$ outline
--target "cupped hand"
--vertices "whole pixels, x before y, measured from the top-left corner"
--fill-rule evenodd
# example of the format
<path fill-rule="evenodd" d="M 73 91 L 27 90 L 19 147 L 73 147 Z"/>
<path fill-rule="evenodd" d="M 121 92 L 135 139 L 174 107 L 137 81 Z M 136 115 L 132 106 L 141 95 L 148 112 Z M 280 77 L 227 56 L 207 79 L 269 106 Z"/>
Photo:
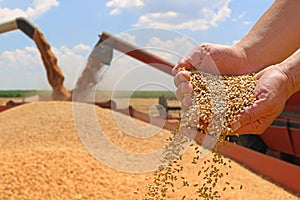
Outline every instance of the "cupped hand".
<path fill-rule="evenodd" d="M 283 111 L 285 104 L 287 100 L 292 94 L 291 89 L 291 84 L 289 78 L 282 70 L 279 64 L 268 67 L 256 74 L 258 81 L 255 91 L 256 98 L 255 102 L 251 106 L 247 107 L 243 113 L 239 117 L 239 121 L 232 125 L 232 130 L 234 134 L 260 134 L 264 132 L 278 115 Z"/>
<path fill-rule="evenodd" d="M 176 94 L 178 99 L 182 104 L 182 110 L 184 111 L 190 106 L 192 102 L 191 97 L 193 89 L 191 84 L 189 84 L 190 76 L 189 72 L 185 71 L 179 71 L 180 67 L 188 70 L 196 66 L 198 70 L 215 74 L 230 75 L 228 74 L 237 75 L 247 73 L 254 72 L 254 68 L 252 68 L 247 60 L 247 57 L 244 50 L 237 46 L 229 46 L 214 44 L 205 43 L 198 46 L 194 49 L 185 57 L 179 60 L 179 61 L 173 69 L 172 71 L 175 76 L 174 81 L 177 88 Z"/>
<path fill-rule="evenodd" d="M 180 68 L 184 68 L 188 70 L 196 66 L 198 70 L 206 72 L 213 74 L 230 75 L 236 75 L 255 72 L 255 70 L 249 63 L 244 49 L 238 46 L 230 46 L 215 44 L 207 43 L 203 43 L 205 44 L 201 44 L 191 51 L 187 56 L 180 59 L 176 65 L 173 69 L 173 74 L 176 74 Z"/>
<path fill-rule="evenodd" d="M 184 112 L 192 103 L 192 96 L 193 88 L 191 84 L 189 83 L 190 77 L 190 72 L 186 71 L 181 71 L 176 74 L 174 79 L 174 83 L 177 88 L 176 93 L 177 98 L 181 103 L 182 111 Z"/>

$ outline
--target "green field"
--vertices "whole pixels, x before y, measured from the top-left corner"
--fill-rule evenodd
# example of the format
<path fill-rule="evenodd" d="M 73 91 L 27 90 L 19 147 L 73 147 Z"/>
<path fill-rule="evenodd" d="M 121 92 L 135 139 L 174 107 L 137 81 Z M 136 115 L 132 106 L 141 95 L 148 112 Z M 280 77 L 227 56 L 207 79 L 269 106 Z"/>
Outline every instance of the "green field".
<path fill-rule="evenodd" d="M 130 91 L 113 91 L 115 92 L 109 91 L 97 91 L 96 96 L 99 97 L 111 97 L 113 94 L 113 97 L 118 98 L 129 98 L 127 97 L 134 98 L 157 98 L 164 95 L 165 97 L 169 99 L 176 98 L 176 96 L 174 92 L 170 91 L 134 91 L 133 93 Z M 5 98 L 23 98 L 32 96 L 37 95 L 51 95 L 51 91 L 43 90 L 0 90 L 0 97 Z"/>
<path fill-rule="evenodd" d="M 43 90 L 0 90 L 0 97 L 5 98 L 21 98 L 28 97 L 36 95 L 50 95 L 51 93 L 51 91 Z"/>
<path fill-rule="evenodd" d="M 127 97 L 134 98 L 157 98 L 164 95 L 165 97 L 169 99 L 173 99 L 177 97 L 176 96 L 174 92 L 170 91 L 133 91 L 135 92 L 127 91 L 97 91 L 96 96 L 99 97 L 103 97 L 107 98 L 111 97 L 118 98 L 129 98 Z"/>
<path fill-rule="evenodd" d="M 168 91 L 135 91 L 132 96 L 132 98 L 157 98 L 164 95 L 167 98 L 176 98 L 176 96 L 174 92 Z"/>

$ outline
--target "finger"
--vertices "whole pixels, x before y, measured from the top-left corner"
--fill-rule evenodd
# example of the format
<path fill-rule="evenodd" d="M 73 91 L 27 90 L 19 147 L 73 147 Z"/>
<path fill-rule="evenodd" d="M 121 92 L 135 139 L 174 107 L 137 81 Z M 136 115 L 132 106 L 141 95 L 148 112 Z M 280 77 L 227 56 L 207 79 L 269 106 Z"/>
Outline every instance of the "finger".
<path fill-rule="evenodd" d="M 182 101 L 184 97 L 191 97 L 191 95 L 193 91 L 192 85 L 188 82 L 182 82 L 178 87 L 176 91 L 176 95 L 179 101 Z"/>
<path fill-rule="evenodd" d="M 183 68 L 188 70 L 192 68 L 194 66 L 185 58 L 183 58 L 179 60 L 177 64 L 173 67 L 172 72 L 173 75 L 176 75 L 178 73 L 178 69 Z"/>
<path fill-rule="evenodd" d="M 188 107 L 192 105 L 192 99 L 191 95 L 185 94 L 183 99 L 182 102 L 183 106 Z"/>
<path fill-rule="evenodd" d="M 232 132 L 236 132 L 242 127 L 248 124 L 252 124 L 253 127 L 251 128 L 255 129 L 257 125 L 254 122 L 265 117 L 265 110 L 263 109 L 263 105 L 260 105 L 260 100 L 257 100 L 253 105 L 246 107 L 244 112 L 240 114 L 238 121 L 231 126 Z"/>
<path fill-rule="evenodd" d="M 192 101 L 192 94 L 193 90 L 192 85 L 188 82 L 182 82 L 178 87 L 178 89 L 176 91 L 176 95 L 178 99 L 183 105 L 183 106 L 188 107 L 191 105 Z"/>
<path fill-rule="evenodd" d="M 186 71 L 182 71 L 178 73 L 177 73 L 174 78 L 174 83 L 177 88 L 182 82 L 186 81 L 186 82 L 190 80 L 190 72 Z"/>
<path fill-rule="evenodd" d="M 189 108 L 192 104 L 192 100 L 191 98 L 189 101 L 187 97 L 183 97 L 183 99 L 181 101 L 181 109 L 182 113 L 185 113 Z"/>
<path fill-rule="evenodd" d="M 193 93 L 193 88 L 191 84 L 192 83 L 186 82 L 182 82 L 180 85 L 180 89 L 182 94 L 184 94 L 184 96 L 189 97 L 191 97 L 192 91 Z"/>
<path fill-rule="evenodd" d="M 266 69 L 267 68 L 263 69 L 258 72 L 254 75 L 254 79 L 255 78 L 258 80 L 262 77 L 266 70 Z"/>
<path fill-rule="evenodd" d="M 266 118 L 262 118 L 262 119 L 257 120 L 251 123 L 245 125 L 240 128 L 235 132 L 232 134 L 262 134 L 269 126 L 272 122 L 272 120 Z"/>
<path fill-rule="evenodd" d="M 183 68 L 188 70 L 195 66 L 199 65 L 208 54 L 208 49 L 207 51 L 206 45 L 199 45 L 199 46 L 195 48 L 185 57 L 179 60 L 178 62 L 172 70 L 172 73 L 175 75 L 178 71 L 179 68 Z"/>

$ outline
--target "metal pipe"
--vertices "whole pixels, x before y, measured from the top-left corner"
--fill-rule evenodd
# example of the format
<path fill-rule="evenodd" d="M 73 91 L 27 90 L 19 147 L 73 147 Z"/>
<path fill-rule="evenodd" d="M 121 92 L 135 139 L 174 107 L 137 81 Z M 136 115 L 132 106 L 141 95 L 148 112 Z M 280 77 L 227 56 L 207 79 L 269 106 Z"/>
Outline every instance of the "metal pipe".
<path fill-rule="evenodd" d="M 3 33 L 11 31 L 18 29 L 18 26 L 16 20 L 10 20 L 12 21 L 8 21 L 0 24 L 0 34 Z"/>
<path fill-rule="evenodd" d="M 20 18 L 16 18 L 16 21 L 19 29 L 29 37 L 32 39 L 33 39 L 34 32 L 36 28 L 31 22 L 24 18 L 22 17 L 18 17 Z"/>
<path fill-rule="evenodd" d="M 106 32 L 103 32 L 100 37 L 100 38 L 99 42 L 103 42 L 107 45 L 109 45 L 113 48 L 132 57 L 149 65 L 170 75 L 172 75 L 172 69 L 174 66 L 174 64 L 168 61 L 142 49 L 121 39 Z"/>
<path fill-rule="evenodd" d="M 26 19 L 22 17 L 19 17 L 15 19 L 10 21 L 5 22 L 0 24 L 0 34 L 3 33 L 11 31 L 18 29 L 19 29 L 23 32 L 29 37 L 32 39 L 33 39 L 34 29 L 35 31 L 35 26 L 30 22 Z"/>

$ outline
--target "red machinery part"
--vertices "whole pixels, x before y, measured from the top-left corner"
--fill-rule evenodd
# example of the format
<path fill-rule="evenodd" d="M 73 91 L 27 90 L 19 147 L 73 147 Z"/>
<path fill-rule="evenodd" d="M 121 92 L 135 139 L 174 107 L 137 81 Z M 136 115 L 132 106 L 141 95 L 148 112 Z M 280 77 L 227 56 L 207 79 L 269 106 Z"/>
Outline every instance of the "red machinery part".
<path fill-rule="evenodd" d="M 269 148 L 276 151 L 292 155 L 294 155 L 294 151 L 288 128 L 288 123 L 287 119 L 285 119 L 277 118 L 273 123 L 273 125 L 269 126 L 267 130 L 262 134 L 260 136 L 265 143 L 268 147 Z"/>
<path fill-rule="evenodd" d="M 144 63 L 149 64 L 149 65 L 170 75 L 172 75 L 172 69 L 174 66 L 174 64 L 149 52 L 144 50 L 139 47 L 122 40 L 121 39 L 106 32 L 101 33 L 100 41 L 99 42 L 103 43 L 106 45 L 110 46 L 110 47 L 128 55 Z"/>
<path fill-rule="evenodd" d="M 295 153 L 296 156 L 300 158 L 300 119 L 293 119 L 289 120 L 289 128 L 292 141 Z"/>
<path fill-rule="evenodd" d="M 13 107 L 14 106 L 0 106 L 0 112 L 7 110 Z"/>

